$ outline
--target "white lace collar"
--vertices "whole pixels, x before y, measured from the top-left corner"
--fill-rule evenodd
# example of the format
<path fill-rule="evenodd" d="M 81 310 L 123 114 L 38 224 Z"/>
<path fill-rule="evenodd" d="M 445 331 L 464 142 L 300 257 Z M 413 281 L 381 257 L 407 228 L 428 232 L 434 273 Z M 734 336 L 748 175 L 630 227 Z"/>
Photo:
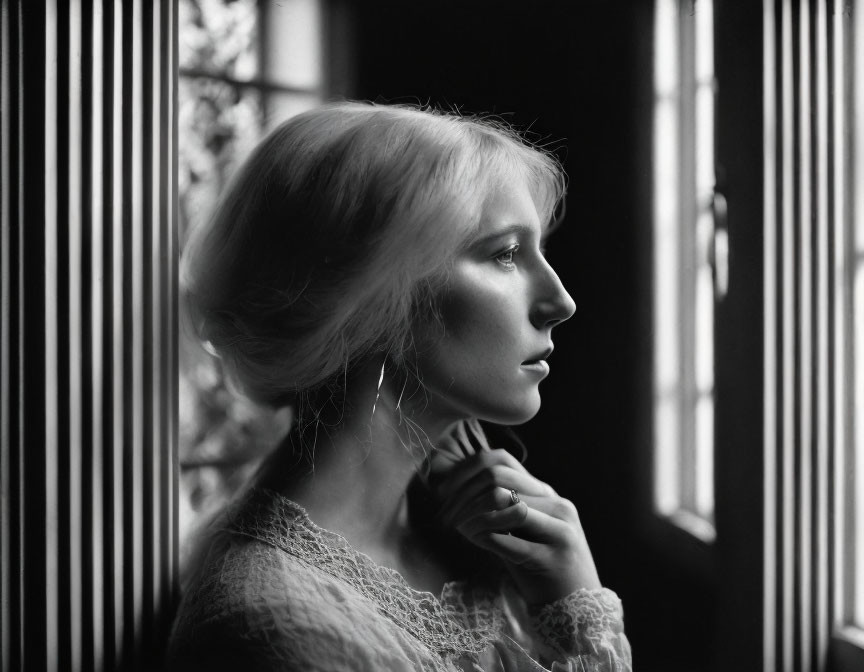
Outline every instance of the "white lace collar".
<path fill-rule="evenodd" d="M 301 506 L 272 490 L 254 487 L 237 505 L 227 524 L 227 530 L 265 542 L 348 584 L 375 604 L 379 612 L 442 657 L 474 656 L 485 650 L 493 641 L 500 639 L 505 620 L 499 591 L 472 581 L 455 581 L 446 583 L 439 598 L 429 592 L 414 590 L 399 572 L 378 564 L 367 555 L 354 549 L 344 537 L 315 525 Z"/>

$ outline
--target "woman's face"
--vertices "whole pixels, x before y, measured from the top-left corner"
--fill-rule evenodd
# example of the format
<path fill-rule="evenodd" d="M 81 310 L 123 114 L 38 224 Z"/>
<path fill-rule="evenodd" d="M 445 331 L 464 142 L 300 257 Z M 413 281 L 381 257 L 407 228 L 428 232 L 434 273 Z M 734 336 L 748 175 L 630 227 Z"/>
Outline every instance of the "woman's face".
<path fill-rule="evenodd" d="M 486 201 L 477 233 L 455 260 L 446 290 L 439 303 L 443 326 L 426 324 L 417 340 L 417 363 L 428 398 L 427 413 L 432 412 L 449 419 L 472 417 L 503 424 L 520 424 L 532 418 L 540 408 L 539 383 L 550 373 L 546 360 L 552 349 L 551 329 L 574 314 L 575 304 L 542 253 L 543 231 L 535 204 L 526 185 L 505 185 L 492 192 Z"/>

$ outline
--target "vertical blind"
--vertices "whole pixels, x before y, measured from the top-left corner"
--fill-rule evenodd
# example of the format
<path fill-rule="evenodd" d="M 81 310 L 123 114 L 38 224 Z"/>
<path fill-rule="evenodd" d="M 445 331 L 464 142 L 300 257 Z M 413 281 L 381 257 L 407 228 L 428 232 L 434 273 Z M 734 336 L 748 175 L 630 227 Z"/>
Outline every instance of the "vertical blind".
<path fill-rule="evenodd" d="M 764 669 L 791 672 L 828 669 L 832 639 L 841 620 L 845 568 L 842 486 L 852 439 L 845 428 L 850 418 L 848 368 L 851 364 L 849 256 L 853 216 L 851 201 L 857 185 L 850 161 L 850 141 L 855 121 L 851 116 L 851 45 L 847 31 L 854 5 L 846 0 L 765 0 L 765 271 L 766 347 L 765 592 Z"/>
<path fill-rule="evenodd" d="M 0 580 L 0 662 L 3 670 L 95 670 L 156 666 L 176 596 L 176 341 L 175 130 L 175 0 L 10 0 L 2 4 L 1 52 L 0 203 L 2 210 L 2 256 L 0 260 L 0 424 L 2 428 Z"/>

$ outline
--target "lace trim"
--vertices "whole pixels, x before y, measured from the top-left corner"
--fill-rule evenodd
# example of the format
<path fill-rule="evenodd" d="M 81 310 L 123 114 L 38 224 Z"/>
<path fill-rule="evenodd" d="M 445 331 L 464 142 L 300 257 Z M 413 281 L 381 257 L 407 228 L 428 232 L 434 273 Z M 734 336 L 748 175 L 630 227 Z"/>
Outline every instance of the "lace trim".
<path fill-rule="evenodd" d="M 505 617 L 498 592 L 463 581 L 455 581 L 446 583 L 439 599 L 429 592 L 413 590 L 398 571 L 377 564 L 369 556 L 354 549 L 344 537 L 316 526 L 301 506 L 270 489 L 253 489 L 239 504 L 226 525 L 227 531 L 257 539 L 282 550 L 339 580 L 344 581 L 376 604 L 378 610 L 395 624 L 444 658 L 478 655 L 499 638 L 505 627 Z"/>
<path fill-rule="evenodd" d="M 597 655 L 604 651 L 618 650 L 617 640 L 623 631 L 623 612 L 620 600 L 614 592 L 605 588 L 595 590 L 581 589 L 541 608 L 532 612 L 532 625 L 539 636 L 560 655 L 588 654 Z"/>

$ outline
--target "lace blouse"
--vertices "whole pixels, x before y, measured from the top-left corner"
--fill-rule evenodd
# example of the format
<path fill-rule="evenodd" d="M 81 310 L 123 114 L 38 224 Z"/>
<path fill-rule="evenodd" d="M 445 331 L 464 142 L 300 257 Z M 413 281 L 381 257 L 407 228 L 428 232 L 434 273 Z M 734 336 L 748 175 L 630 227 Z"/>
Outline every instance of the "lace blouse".
<path fill-rule="evenodd" d="M 623 630 L 621 602 L 609 589 L 580 590 L 540 609 L 529 610 L 505 577 L 446 583 L 440 597 L 412 589 L 398 572 L 379 565 L 353 548 L 343 537 L 315 526 L 300 506 L 272 491 L 257 489 L 244 498 L 215 540 L 199 573 L 185 594 L 174 625 L 168 657 L 171 669 L 184 670 L 347 671 L 511 672 L 532 670 L 618 672 L 631 671 L 631 650 Z"/>

